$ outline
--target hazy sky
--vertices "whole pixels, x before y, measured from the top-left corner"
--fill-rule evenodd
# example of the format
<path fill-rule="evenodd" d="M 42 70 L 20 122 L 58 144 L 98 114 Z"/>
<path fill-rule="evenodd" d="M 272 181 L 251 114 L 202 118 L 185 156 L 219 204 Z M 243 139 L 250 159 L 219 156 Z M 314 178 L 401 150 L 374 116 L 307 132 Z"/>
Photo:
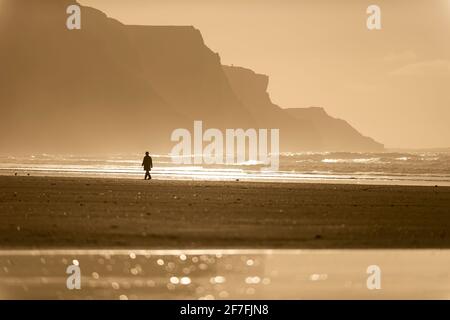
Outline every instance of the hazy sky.
<path fill-rule="evenodd" d="M 273 101 L 282 107 L 323 106 L 331 115 L 347 120 L 359 130 L 390 147 L 450 147 L 450 0 L 284 0 L 81 0 L 80 3 L 100 9 L 108 15 L 126 24 L 159 25 L 193 25 L 201 31 L 207 45 L 221 55 L 222 63 L 247 67 L 270 76 L 269 92 Z M 369 31 L 366 27 L 366 9 L 371 3 L 381 6 L 382 31 Z"/>

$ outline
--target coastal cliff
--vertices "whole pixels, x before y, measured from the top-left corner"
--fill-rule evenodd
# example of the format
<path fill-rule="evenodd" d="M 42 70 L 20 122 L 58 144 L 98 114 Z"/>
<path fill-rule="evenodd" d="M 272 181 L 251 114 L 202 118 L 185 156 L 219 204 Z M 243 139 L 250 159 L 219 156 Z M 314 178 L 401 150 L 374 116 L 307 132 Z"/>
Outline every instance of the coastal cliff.
<path fill-rule="evenodd" d="M 340 123 L 342 128 L 333 121 L 333 130 L 323 121 L 304 113 L 285 110 L 271 102 L 267 89 L 269 78 L 244 68 L 222 66 L 219 55 L 208 48 L 204 42 L 200 31 L 191 26 L 139 26 L 125 25 L 92 8 L 82 7 L 82 30 L 67 30 L 66 25 L 66 8 L 74 1 L 62 0 L 29 1 L 25 0 L 2 0 L 0 14 L 0 127 L 0 152 L 81 153 L 130 152 L 149 149 L 153 152 L 169 152 L 174 143 L 170 141 L 170 133 L 177 128 L 192 128 L 193 120 L 202 120 L 206 128 L 280 128 L 280 151 L 331 150 L 379 150 L 381 145 Z M 335 134 L 344 127 L 345 134 Z"/>

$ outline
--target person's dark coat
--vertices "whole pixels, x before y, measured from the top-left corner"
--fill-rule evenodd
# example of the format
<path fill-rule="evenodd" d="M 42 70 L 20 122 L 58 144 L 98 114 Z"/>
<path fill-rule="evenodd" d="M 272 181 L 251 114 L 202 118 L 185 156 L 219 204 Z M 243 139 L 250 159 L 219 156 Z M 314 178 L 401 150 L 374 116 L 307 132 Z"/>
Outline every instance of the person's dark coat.
<path fill-rule="evenodd" d="M 153 166 L 152 162 L 152 158 L 150 156 L 146 155 L 143 160 L 142 166 L 143 166 L 145 171 L 150 171 Z"/>

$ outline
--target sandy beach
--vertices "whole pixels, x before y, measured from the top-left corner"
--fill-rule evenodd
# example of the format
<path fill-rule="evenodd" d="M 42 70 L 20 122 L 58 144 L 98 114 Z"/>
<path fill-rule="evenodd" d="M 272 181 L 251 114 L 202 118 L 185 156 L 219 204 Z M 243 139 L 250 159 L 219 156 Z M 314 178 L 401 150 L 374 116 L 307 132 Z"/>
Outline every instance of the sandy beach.
<path fill-rule="evenodd" d="M 142 248 L 146 249 L 173 248 L 307 248 L 313 249 L 332 248 L 450 248 L 450 187 L 388 186 L 238 182 L 135 180 L 127 179 L 0 176 L 0 248 Z"/>

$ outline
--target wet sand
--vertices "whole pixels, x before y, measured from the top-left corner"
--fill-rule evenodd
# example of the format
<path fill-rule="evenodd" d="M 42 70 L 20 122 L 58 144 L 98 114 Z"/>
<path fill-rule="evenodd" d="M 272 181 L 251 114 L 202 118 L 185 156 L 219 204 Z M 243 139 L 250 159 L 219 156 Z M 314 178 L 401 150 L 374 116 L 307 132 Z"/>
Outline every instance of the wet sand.
<path fill-rule="evenodd" d="M 128 250 L 22 250 L 0 251 L 0 299 L 284 299 L 450 299 L 450 250 L 210 250 Z M 81 271 L 81 290 L 69 290 L 66 285 L 67 276 L 66 269 L 76 261 Z M 368 266 L 379 266 L 381 273 L 379 287 L 367 286 Z"/>
<path fill-rule="evenodd" d="M 340 248 L 450 248 L 450 187 L 389 186 L 238 182 L 225 182 L 141 180 L 101 178 L 81 178 L 0 176 L 0 249 L 37 248 L 135 248 L 152 249 L 165 248 L 308 248 L 313 249 Z"/>

